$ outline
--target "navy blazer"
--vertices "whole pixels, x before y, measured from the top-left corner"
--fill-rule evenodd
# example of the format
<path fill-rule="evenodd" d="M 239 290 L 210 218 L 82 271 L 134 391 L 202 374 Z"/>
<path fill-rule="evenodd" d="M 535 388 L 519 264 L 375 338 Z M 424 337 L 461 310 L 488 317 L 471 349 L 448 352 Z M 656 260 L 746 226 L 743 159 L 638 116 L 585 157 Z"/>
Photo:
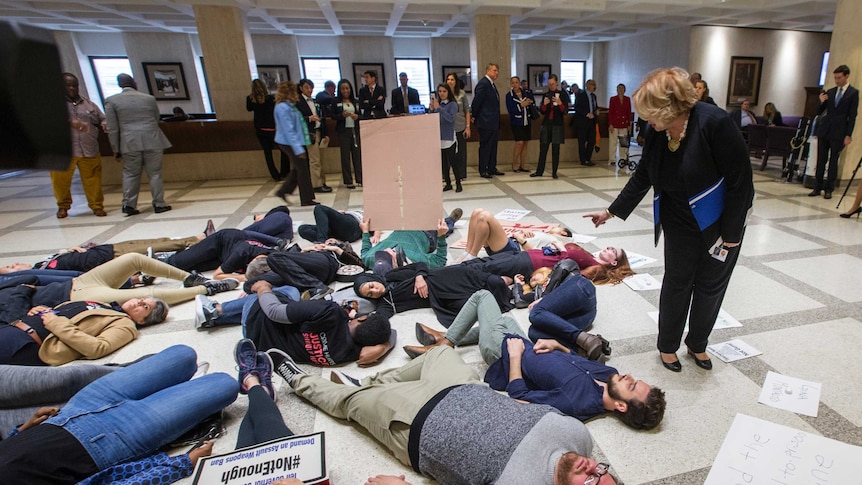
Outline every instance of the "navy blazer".
<path fill-rule="evenodd" d="M 340 134 L 343 133 L 347 130 L 345 121 L 346 119 L 343 108 L 343 102 L 342 98 L 334 98 L 332 104 L 332 118 L 336 120 L 336 132 Z M 356 119 L 354 123 L 357 132 L 358 131 L 360 119 Z M 355 111 L 359 109 L 359 104 L 354 99 L 353 103 Z"/>
<path fill-rule="evenodd" d="M 825 112 L 825 113 L 817 122 L 817 136 L 832 140 L 842 140 L 846 136 L 852 136 L 855 124 L 859 101 L 859 90 L 848 84 L 846 90 L 843 94 L 837 106 L 835 106 L 835 97 L 837 93 L 837 87 L 833 87 L 827 91 L 828 99 L 819 106 L 817 113 L 818 117 Z"/>
<path fill-rule="evenodd" d="M 390 114 L 400 114 L 404 113 L 402 88 L 400 86 L 392 90 L 390 99 L 391 105 Z M 408 105 L 417 105 L 421 104 L 418 91 L 415 89 L 408 86 L 407 90 L 408 92 Z"/>
<path fill-rule="evenodd" d="M 494 84 L 493 85 L 487 76 L 483 76 L 476 85 L 474 91 L 474 96 L 471 108 L 472 115 L 476 122 L 478 128 L 490 130 L 498 130 L 500 123 L 500 111 L 499 94 Z"/>
<path fill-rule="evenodd" d="M 596 116 L 592 119 L 587 118 L 587 114 L 590 113 L 590 102 L 588 96 L 590 94 L 586 89 L 582 89 L 576 94 L 574 104 L 575 113 L 574 113 L 572 122 L 578 126 L 583 127 L 589 127 L 589 124 L 596 123 L 597 119 Z M 596 112 L 592 112 L 595 116 L 598 109 L 598 99 L 596 96 Z"/>
<path fill-rule="evenodd" d="M 733 243 L 741 241 L 748 215 L 753 203 L 754 191 L 751 165 L 746 144 L 739 130 L 726 112 L 718 107 L 697 102 L 690 113 L 686 137 L 683 142 L 683 157 L 681 169 L 691 209 L 699 223 L 703 220 L 699 215 L 701 208 L 710 210 L 709 201 L 721 202 L 716 212 L 706 216 L 715 216 L 714 221 L 705 227 L 701 225 L 706 250 L 721 236 L 725 241 Z M 661 167 L 662 155 L 667 139 L 664 132 L 657 132 L 650 128 L 645 133 L 645 144 L 640 164 L 620 194 L 608 209 L 613 215 L 626 219 L 637 206 L 650 188 L 654 189 L 655 199 L 654 208 L 655 242 L 656 246 L 662 230 L 658 206 L 662 190 Z"/>
<path fill-rule="evenodd" d="M 296 104 L 296 106 L 304 118 L 307 124 L 309 135 L 313 135 L 316 122 L 308 120 L 312 113 L 304 96 L 305 95 L 300 94 L 300 98 Z M 320 119 L 321 138 L 326 137 L 327 133 L 325 117 L 322 107 L 315 101 L 317 105 L 317 113 L 315 113 Z M 321 140 L 316 140 L 314 141 L 318 142 Z"/>
<path fill-rule="evenodd" d="M 385 89 L 380 84 L 376 84 L 372 94 L 368 86 L 364 86 L 360 89 L 358 95 L 361 119 L 382 118 L 388 117 L 385 110 Z M 381 97 L 383 99 L 377 99 Z"/>

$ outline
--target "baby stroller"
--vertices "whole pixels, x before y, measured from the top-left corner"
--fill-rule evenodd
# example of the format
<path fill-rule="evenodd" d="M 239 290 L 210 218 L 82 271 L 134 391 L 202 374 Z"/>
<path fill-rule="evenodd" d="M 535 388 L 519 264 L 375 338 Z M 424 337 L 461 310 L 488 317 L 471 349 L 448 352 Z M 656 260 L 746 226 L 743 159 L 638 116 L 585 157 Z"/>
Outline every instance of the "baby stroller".
<path fill-rule="evenodd" d="M 637 170 L 638 162 L 634 160 L 630 152 L 627 151 L 627 158 L 622 158 L 618 160 L 617 164 L 619 168 L 627 168 L 631 172 Z M 629 134 L 618 137 L 620 147 L 624 147 L 626 148 L 630 147 L 631 139 L 631 135 Z"/>

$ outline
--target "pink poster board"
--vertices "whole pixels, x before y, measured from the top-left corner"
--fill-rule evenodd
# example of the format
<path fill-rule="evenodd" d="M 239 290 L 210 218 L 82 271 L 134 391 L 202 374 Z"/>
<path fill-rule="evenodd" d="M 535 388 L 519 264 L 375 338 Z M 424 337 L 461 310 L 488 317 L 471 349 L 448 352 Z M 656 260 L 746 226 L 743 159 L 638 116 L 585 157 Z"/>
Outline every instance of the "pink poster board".
<path fill-rule="evenodd" d="M 427 114 L 361 121 L 361 144 L 363 175 L 364 214 L 371 220 L 371 230 L 428 230 L 437 228 L 437 221 L 443 217 L 442 201 L 441 160 L 439 114 Z"/>

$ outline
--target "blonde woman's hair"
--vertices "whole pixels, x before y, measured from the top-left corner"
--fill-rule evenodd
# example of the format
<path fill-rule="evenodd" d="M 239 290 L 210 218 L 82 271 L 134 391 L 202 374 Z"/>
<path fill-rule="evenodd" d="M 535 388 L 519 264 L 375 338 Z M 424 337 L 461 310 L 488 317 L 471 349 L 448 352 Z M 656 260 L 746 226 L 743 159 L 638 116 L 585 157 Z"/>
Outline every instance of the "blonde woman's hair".
<path fill-rule="evenodd" d="M 632 97 L 634 107 L 640 116 L 646 120 L 668 124 L 678 117 L 690 111 L 697 101 L 694 88 L 689 79 L 689 73 L 683 69 L 678 67 L 656 69 L 647 75 Z"/>
<path fill-rule="evenodd" d="M 265 84 L 262 80 L 258 79 L 253 79 L 251 87 L 251 93 L 250 97 L 253 102 L 259 104 L 264 104 L 266 97 L 269 93 L 267 88 Z"/>
<path fill-rule="evenodd" d="M 544 267 L 536 270 L 532 273 L 527 281 L 523 285 L 524 295 L 534 290 L 535 286 L 543 285 L 547 281 L 552 270 L 551 268 Z M 534 276 L 542 274 L 543 279 L 534 286 L 531 284 Z"/>
<path fill-rule="evenodd" d="M 288 101 L 294 104 L 299 100 L 299 96 L 296 84 L 290 81 L 279 82 L 275 100 L 276 104 L 286 101 Z"/>

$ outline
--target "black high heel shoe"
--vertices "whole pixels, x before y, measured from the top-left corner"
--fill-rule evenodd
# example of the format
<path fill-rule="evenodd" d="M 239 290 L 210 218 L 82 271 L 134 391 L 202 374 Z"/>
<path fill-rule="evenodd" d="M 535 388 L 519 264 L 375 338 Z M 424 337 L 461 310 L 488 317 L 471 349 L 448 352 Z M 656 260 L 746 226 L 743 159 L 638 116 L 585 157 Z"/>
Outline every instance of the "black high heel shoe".
<path fill-rule="evenodd" d="M 694 352 L 688 349 L 687 353 L 695 360 L 695 364 L 699 367 L 706 370 L 711 370 L 713 366 L 712 365 L 711 359 L 707 358 L 707 359 L 702 360 L 697 357 Z"/>
<path fill-rule="evenodd" d="M 840 217 L 847 219 L 851 218 L 855 214 L 858 221 L 860 214 L 861 212 L 862 214 L 862 205 L 855 210 L 851 212 L 845 213 L 840 214 Z"/>
<path fill-rule="evenodd" d="M 668 363 L 661 359 L 661 354 L 660 356 L 660 360 L 663 366 L 667 369 L 674 372 L 680 372 L 682 371 L 682 367 L 681 363 L 678 358 L 675 362 Z"/>

